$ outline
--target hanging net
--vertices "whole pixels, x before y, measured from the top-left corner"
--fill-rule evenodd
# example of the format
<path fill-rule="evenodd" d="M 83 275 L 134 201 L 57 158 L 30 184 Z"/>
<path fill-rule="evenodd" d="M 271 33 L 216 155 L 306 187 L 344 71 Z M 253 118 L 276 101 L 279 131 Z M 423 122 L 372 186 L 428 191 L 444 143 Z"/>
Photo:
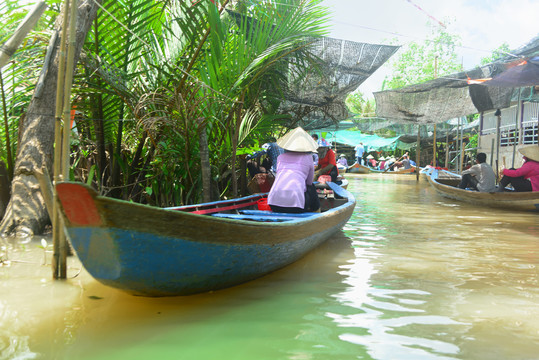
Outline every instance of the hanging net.
<path fill-rule="evenodd" d="M 449 119 L 468 115 L 499 108 L 505 108 L 510 106 L 511 99 L 514 95 L 515 89 L 511 87 L 485 86 L 488 82 L 481 86 L 482 79 L 493 78 L 507 70 L 516 59 L 530 57 L 539 53 L 539 37 L 537 37 L 523 47 L 512 52 L 513 55 L 505 57 L 490 64 L 484 66 L 438 78 L 421 84 L 417 84 L 394 90 L 373 93 L 376 101 L 376 115 L 393 122 L 411 122 L 423 124 L 443 122 Z"/>
<path fill-rule="evenodd" d="M 302 77 L 291 76 L 289 80 L 289 87 L 279 111 L 293 116 L 287 125 L 289 127 L 301 126 L 308 130 L 322 128 L 339 122 L 351 116 L 345 104 L 345 100 L 349 93 L 354 91 L 398 50 L 399 46 L 393 46 L 362 43 L 330 38 L 321 38 L 314 40 L 309 49 L 314 58 L 319 59 L 317 69 Z M 296 74 L 293 68 L 289 74 Z M 293 62 L 290 66 L 294 68 Z"/>

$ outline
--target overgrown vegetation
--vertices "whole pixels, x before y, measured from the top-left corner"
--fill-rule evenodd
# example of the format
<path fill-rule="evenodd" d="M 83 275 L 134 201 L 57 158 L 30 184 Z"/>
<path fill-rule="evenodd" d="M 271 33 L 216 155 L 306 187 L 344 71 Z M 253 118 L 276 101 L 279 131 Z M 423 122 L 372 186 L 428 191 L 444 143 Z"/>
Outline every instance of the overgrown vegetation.
<path fill-rule="evenodd" d="M 205 170 L 208 175 L 213 198 L 236 195 L 238 163 L 237 153 L 241 153 L 241 148 L 255 145 L 280 132 L 279 120 L 288 115 L 277 113 L 289 78 L 289 62 L 294 61 L 299 76 L 311 66 L 305 55 L 310 39 L 324 35 L 327 13 L 318 0 L 243 1 L 121 0 L 105 0 L 85 43 L 74 84 L 72 102 L 76 134 L 72 142 L 72 175 L 74 179 L 90 183 L 106 195 L 144 203 L 166 206 L 198 202 L 209 186 L 203 186 Z M 3 142 L 10 138 L 11 157 L 1 146 L 0 158 L 11 165 L 17 148 L 17 128 L 33 93 L 61 1 L 48 0 L 50 7 L 38 30 L 32 33 L 18 52 L 12 63 L 2 69 L 5 124 L 0 133 Z M 20 20 L 21 5 L 16 1 L 10 0 L 0 6 L 3 21 L 9 25 L 0 30 L 0 39 L 4 40 Z"/>

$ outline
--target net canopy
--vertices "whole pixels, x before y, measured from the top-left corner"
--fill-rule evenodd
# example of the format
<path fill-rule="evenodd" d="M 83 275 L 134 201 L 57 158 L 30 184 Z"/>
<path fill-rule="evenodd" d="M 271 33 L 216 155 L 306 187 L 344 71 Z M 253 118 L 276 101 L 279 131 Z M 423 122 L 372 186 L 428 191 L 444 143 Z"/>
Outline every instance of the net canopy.
<path fill-rule="evenodd" d="M 294 76 L 298 73 L 291 68 L 288 88 L 285 99 L 278 112 L 292 115 L 287 127 L 301 126 L 308 130 L 317 129 L 336 124 L 340 121 L 349 118 L 350 114 L 345 104 L 345 100 L 349 93 L 354 91 L 398 50 L 399 46 L 382 45 L 363 43 L 325 37 L 314 40 L 309 46 L 309 50 L 313 57 L 318 59 L 319 66 L 313 71 L 304 76 Z M 290 67 L 296 66 L 291 62 Z"/>
<path fill-rule="evenodd" d="M 511 87 L 488 86 L 482 85 L 480 81 L 472 81 L 476 79 L 495 78 L 509 69 L 516 58 L 527 58 L 539 54 L 539 37 L 535 37 L 530 43 L 519 49 L 513 51 L 511 55 L 484 66 L 445 76 L 420 84 L 416 84 L 398 89 L 374 93 L 376 104 L 376 113 L 378 117 L 384 118 L 392 122 L 428 124 L 440 123 L 452 118 L 456 118 L 489 110 L 509 107 L 515 89 Z"/>

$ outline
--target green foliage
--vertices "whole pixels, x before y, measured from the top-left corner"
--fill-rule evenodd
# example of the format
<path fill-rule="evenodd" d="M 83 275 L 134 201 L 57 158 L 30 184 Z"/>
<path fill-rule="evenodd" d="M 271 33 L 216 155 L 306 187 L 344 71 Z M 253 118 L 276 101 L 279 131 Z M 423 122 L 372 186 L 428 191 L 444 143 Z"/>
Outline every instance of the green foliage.
<path fill-rule="evenodd" d="M 0 159 L 9 165 L 14 163 L 14 157 L 17 151 L 18 127 L 20 120 L 24 117 L 35 88 L 37 80 L 41 71 L 48 43 L 50 34 L 49 28 L 56 18 L 56 13 L 48 9 L 42 16 L 35 29 L 27 35 L 8 63 L 0 70 L 0 118 L 2 119 L 0 129 Z M 3 25 L 0 29 L 0 45 L 10 38 L 15 30 L 31 8 L 25 1 L 7 0 L 0 3 L 0 21 Z M 59 1 L 48 0 L 49 9 L 54 7 Z M 11 145 L 8 152 L 7 144 Z"/>
<path fill-rule="evenodd" d="M 345 101 L 349 111 L 361 117 L 371 117 L 375 116 L 375 99 L 365 99 L 363 94 L 357 90 L 354 92 L 349 94 Z"/>
<path fill-rule="evenodd" d="M 439 28 L 432 32 L 431 36 L 423 43 L 411 42 L 406 47 L 395 60 L 390 61 L 393 69 L 393 74 L 385 79 L 382 90 L 395 89 L 410 85 L 424 82 L 446 74 L 460 71 L 461 66 L 458 62 L 455 46 L 460 45 L 460 38 L 456 35 L 450 34 Z"/>
<path fill-rule="evenodd" d="M 493 62 L 508 55 L 510 51 L 509 45 L 506 43 L 504 43 L 494 50 L 493 51 L 491 55 L 487 57 L 481 58 L 480 63 L 481 65 L 485 65 Z"/>
<path fill-rule="evenodd" d="M 256 147 L 271 135 L 280 136 L 282 115 L 276 115 L 290 76 L 290 63 L 295 62 L 294 71 L 301 76 L 315 66 L 305 51 L 310 39 L 326 34 L 327 9 L 320 7 L 320 0 L 243 1 L 237 4 L 236 12 L 223 11 L 210 0 L 191 1 L 175 0 L 103 0 L 92 28 L 86 38 L 74 83 L 72 103 L 76 106 L 78 138 L 72 143 L 73 150 L 72 177 L 98 187 L 101 193 L 109 195 L 119 188 L 122 198 L 164 206 L 198 202 L 202 192 L 200 153 L 209 151 L 212 178 L 220 195 L 232 188 L 231 182 L 236 171 L 235 155 Z M 30 99 L 42 62 L 34 60 L 43 58 L 50 33 L 37 33 L 18 56 L 17 63 L 3 68 L 11 138 L 16 139 L 16 126 Z M 5 26 L 0 31 L 2 39 L 15 24 L 15 12 L 23 1 L 7 0 L 0 9 L 9 9 L 10 17 L 3 18 Z M 50 6 L 40 24 L 50 30 L 62 2 L 50 0 Z M 200 149 L 199 136 L 204 133 L 208 138 L 208 149 Z M 229 3 L 226 9 L 234 10 Z"/>

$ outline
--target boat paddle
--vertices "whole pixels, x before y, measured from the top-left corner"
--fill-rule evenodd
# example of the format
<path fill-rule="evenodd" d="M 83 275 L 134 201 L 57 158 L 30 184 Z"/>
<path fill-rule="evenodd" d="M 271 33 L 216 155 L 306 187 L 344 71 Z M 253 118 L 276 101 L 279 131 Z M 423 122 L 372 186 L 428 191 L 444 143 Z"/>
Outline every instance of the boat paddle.
<path fill-rule="evenodd" d="M 405 156 L 403 154 L 399 159 L 392 164 L 386 169 L 383 171 L 384 173 L 388 171 L 398 162 Z"/>

